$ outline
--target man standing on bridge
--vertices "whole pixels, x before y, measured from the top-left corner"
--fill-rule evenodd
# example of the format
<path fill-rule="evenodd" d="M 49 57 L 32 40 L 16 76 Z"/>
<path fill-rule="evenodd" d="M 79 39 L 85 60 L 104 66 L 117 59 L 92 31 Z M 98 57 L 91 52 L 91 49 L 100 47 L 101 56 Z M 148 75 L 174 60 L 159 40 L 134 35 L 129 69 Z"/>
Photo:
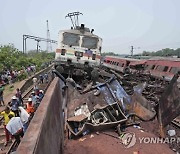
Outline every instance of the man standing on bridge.
<path fill-rule="evenodd" d="M 44 75 L 45 82 L 48 83 L 48 74 L 46 72 Z"/>
<path fill-rule="evenodd" d="M 16 96 L 13 96 L 12 99 L 11 104 L 10 102 L 11 109 L 15 114 L 15 116 L 19 116 L 18 108 L 19 104 L 19 103 Z"/>
<path fill-rule="evenodd" d="M 26 110 L 22 107 L 21 106 L 17 108 L 19 108 L 19 114 L 23 125 L 23 129 L 24 133 L 26 132 L 29 122 L 29 118 L 30 116 Z"/>
<path fill-rule="evenodd" d="M 3 105 L 5 105 L 3 98 L 3 93 L 4 89 L 0 84 L 0 106 Z M 2 103 L 4 104 L 1 104 Z"/>
<path fill-rule="evenodd" d="M 19 88 L 16 89 L 16 94 L 15 94 L 17 98 L 19 105 L 23 105 L 23 101 L 21 92 Z"/>
<path fill-rule="evenodd" d="M 12 117 L 14 116 L 10 114 L 9 117 L 10 120 L 7 125 L 6 128 L 13 136 L 16 140 L 16 141 L 19 146 L 20 141 L 20 137 L 23 137 L 24 135 L 23 129 L 23 125 L 21 121 L 20 117 Z"/>
<path fill-rule="evenodd" d="M 39 76 L 39 80 L 42 85 L 43 83 L 44 78 L 42 74 L 40 75 Z"/>
<path fill-rule="evenodd" d="M 31 115 L 33 115 L 35 111 L 34 107 L 32 103 L 32 98 L 29 98 L 28 101 L 26 108 L 26 111 Z"/>

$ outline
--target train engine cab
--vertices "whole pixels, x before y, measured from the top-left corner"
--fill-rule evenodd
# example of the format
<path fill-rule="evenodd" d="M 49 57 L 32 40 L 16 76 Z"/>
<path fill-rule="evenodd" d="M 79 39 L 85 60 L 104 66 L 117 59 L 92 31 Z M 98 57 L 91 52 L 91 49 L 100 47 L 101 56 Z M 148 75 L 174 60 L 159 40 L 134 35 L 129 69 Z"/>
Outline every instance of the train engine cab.
<path fill-rule="evenodd" d="M 77 72 L 74 70 L 81 69 L 81 71 L 84 67 L 88 67 L 93 68 L 100 65 L 100 56 L 102 45 L 102 39 L 96 35 L 93 34 L 94 29 L 90 32 L 89 28 L 86 28 L 82 23 L 81 26 L 76 26 L 76 28 L 74 29 L 60 31 L 59 34 L 58 48 L 56 50 L 55 59 L 56 65 L 61 66 L 61 73 L 66 73 L 68 74 L 70 69 L 73 73 Z"/>

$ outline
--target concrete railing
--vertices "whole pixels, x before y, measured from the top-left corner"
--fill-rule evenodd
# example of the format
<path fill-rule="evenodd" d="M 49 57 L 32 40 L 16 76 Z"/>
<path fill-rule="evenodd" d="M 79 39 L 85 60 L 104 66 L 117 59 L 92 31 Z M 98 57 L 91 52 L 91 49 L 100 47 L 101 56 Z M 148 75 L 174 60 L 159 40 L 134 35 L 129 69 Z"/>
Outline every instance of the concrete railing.
<path fill-rule="evenodd" d="M 45 95 L 33 118 L 16 152 L 19 154 L 53 154 L 63 153 L 64 139 L 64 132 L 62 106 L 62 102 L 61 87 L 59 78 L 55 78 L 47 90 Z"/>

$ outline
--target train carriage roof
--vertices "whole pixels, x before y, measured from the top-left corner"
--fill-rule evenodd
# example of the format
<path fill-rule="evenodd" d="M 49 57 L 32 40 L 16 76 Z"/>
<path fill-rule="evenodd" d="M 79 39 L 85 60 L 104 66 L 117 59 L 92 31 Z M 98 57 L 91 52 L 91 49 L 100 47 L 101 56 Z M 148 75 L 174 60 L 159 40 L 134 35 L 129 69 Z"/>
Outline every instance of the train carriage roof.
<path fill-rule="evenodd" d="M 152 58 L 154 59 L 150 59 L 146 61 L 146 64 L 149 65 L 159 65 L 163 66 L 176 67 L 180 67 L 180 60 L 176 58 L 175 59 L 173 58 Z"/>
<path fill-rule="evenodd" d="M 148 60 L 152 60 L 153 62 L 153 60 L 166 61 L 180 61 L 180 58 L 170 57 L 152 57 Z"/>
<path fill-rule="evenodd" d="M 117 60 L 121 60 L 126 61 L 124 60 L 129 61 L 133 61 L 137 62 L 138 60 L 138 62 L 143 61 L 139 59 L 127 58 L 114 56 L 105 56 L 105 59 Z"/>
<path fill-rule="evenodd" d="M 58 32 L 63 33 L 64 32 L 76 34 L 83 35 L 91 37 L 94 37 L 102 39 L 103 38 L 101 38 L 98 36 L 92 33 L 85 31 L 81 32 L 80 30 L 74 29 L 71 29 L 67 30 L 61 30 Z"/>

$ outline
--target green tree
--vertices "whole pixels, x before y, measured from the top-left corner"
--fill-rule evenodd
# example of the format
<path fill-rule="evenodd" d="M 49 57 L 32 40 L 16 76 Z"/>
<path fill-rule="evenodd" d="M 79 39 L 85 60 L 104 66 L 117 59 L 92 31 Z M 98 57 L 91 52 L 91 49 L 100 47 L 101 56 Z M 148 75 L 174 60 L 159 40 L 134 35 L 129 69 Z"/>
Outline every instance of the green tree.
<path fill-rule="evenodd" d="M 53 60 L 54 60 L 55 54 L 56 53 L 51 53 L 43 52 L 37 53 L 33 51 L 28 53 L 29 54 L 23 54 L 22 52 L 15 48 L 13 44 L 8 44 L 10 45 L 5 45 L 0 47 L 0 62 L 1 60 L 0 67 L 0 71 L 2 71 L 6 69 L 14 69 L 18 70 L 22 69 L 22 65 L 24 67 L 26 67 L 33 64 L 40 68 L 43 63 L 47 63 Z"/>

